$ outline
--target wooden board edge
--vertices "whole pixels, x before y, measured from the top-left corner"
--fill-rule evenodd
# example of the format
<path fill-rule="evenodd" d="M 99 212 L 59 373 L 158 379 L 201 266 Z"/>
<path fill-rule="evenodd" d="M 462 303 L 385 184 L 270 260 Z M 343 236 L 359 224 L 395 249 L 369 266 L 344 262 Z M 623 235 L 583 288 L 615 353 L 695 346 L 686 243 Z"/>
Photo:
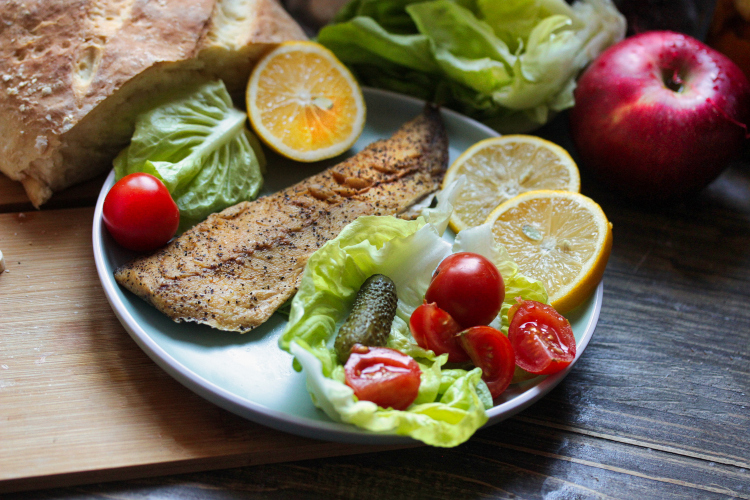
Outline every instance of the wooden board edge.
<path fill-rule="evenodd" d="M 31 476 L 0 480 L 0 494 L 77 486 L 88 484 L 102 483 L 174 475 L 279 463 L 347 456 L 419 447 L 424 445 L 418 444 L 378 446 L 354 446 L 343 443 L 322 443 L 313 448 L 302 446 L 293 450 L 285 448 L 284 453 L 274 453 L 261 456 L 256 453 L 250 452 L 218 457 L 205 457 L 176 461 L 128 466 L 116 468 L 87 470 L 43 476 Z"/>

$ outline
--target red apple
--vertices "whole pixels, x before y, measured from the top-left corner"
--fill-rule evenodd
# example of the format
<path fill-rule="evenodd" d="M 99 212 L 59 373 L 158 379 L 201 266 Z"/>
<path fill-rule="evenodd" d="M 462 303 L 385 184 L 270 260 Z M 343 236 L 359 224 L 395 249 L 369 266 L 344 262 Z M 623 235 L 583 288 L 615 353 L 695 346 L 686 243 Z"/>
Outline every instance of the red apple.
<path fill-rule="evenodd" d="M 575 105 L 570 113 L 571 133 L 584 168 L 592 172 L 603 183 L 631 198 L 653 202 L 669 202 L 694 193 L 712 181 L 741 149 L 746 138 L 750 106 L 750 85 L 745 75 L 729 58 L 689 36 L 667 31 L 651 31 L 627 38 L 602 53 L 582 74 L 575 92 Z"/>

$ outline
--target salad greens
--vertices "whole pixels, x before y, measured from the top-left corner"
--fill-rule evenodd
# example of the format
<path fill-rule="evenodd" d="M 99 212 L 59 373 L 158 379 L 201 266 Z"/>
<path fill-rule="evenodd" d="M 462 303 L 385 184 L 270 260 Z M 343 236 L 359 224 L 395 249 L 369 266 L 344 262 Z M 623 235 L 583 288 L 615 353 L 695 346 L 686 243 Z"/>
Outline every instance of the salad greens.
<path fill-rule="evenodd" d="M 444 105 L 480 120 L 502 132 L 521 132 L 543 125 L 553 113 L 572 107 L 575 79 L 580 71 L 604 49 L 622 39 L 625 33 L 625 20 L 610 0 L 579 0 L 570 6 L 563 0 L 351 0 L 318 35 L 318 41 L 333 51 L 341 61 L 349 66 L 363 84 L 407 94 Z"/>
<path fill-rule="evenodd" d="M 298 368 L 304 369 L 313 402 L 335 420 L 353 424 L 370 431 L 387 431 L 409 436 L 435 446 L 455 446 L 465 441 L 487 421 L 486 410 L 493 404 L 487 387 L 481 379 L 481 369 L 464 370 L 457 368 L 446 369 L 447 353 L 439 356 L 416 345 L 408 325 L 411 314 L 422 302 L 434 270 L 444 257 L 454 251 L 472 251 L 483 254 L 497 265 L 506 283 L 506 300 L 495 322 L 507 330 L 507 312 L 517 296 L 547 303 L 547 294 L 542 284 L 522 276 L 504 249 L 494 243 L 490 224 L 460 232 L 453 245 L 442 237 L 452 210 L 451 201 L 460 185 L 454 184 L 439 194 L 437 207 L 424 210 L 419 218 L 409 221 L 389 216 L 365 216 L 357 219 L 310 257 L 298 292 L 292 302 L 288 325 L 279 342 L 281 348 L 294 354 Z M 348 314 L 358 290 L 367 277 L 376 273 L 385 274 L 395 282 L 398 299 L 397 312 L 387 346 L 416 358 L 422 370 L 422 380 L 417 400 L 406 410 L 383 409 L 368 401 L 359 401 L 345 382 L 344 371 L 332 346 L 338 328 Z"/>
<path fill-rule="evenodd" d="M 119 154 L 114 161 L 116 181 L 133 172 L 145 172 L 156 176 L 164 182 L 180 210 L 180 233 L 204 219 L 210 214 L 224 209 L 241 201 L 255 199 L 263 183 L 262 172 L 266 162 L 259 141 L 246 127 L 246 114 L 234 108 L 222 81 L 211 81 L 199 85 L 139 116 L 130 145 Z"/>

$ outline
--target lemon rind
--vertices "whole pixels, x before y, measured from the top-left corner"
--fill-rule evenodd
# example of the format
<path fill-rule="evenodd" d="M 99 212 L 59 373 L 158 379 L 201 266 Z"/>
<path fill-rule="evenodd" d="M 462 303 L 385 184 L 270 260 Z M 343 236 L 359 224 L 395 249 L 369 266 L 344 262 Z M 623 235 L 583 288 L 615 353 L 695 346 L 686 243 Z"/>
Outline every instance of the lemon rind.
<path fill-rule="evenodd" d="M 611 252 L 613 242 L 612 227 L 600 205 L 590 198 L 582 194 L 574 192 L 557 190 L 536 190 L 523 193 L 499 205 L 487 217 L 486 222 L 494 222 L 500 214 L 529 199 L 555 196 L 575 199 L 587 205 L 598 221 L 603 222 L 603 229 L 600 233 L 595 246 L 600 250 L 590 257 L 582 267 L 581 271 L 572 279 L 569 285 L 561 288 L 554 297 L 550 297 L 549 302 L 559 313 L 566 313 L 574 309 L 584 302 L 595 290 L 602 278 Z"/>
<path fill-rule="evenodd" d="M 512 141 L 542 145 L 556 154 L 563 164 L 565 164 L 570 175 L 570 179 L 567 185 L 558 189 L 563 191 L 580 192 L 580 173 L 576 163 L 565 148 L 555 143 L 537 136 L 522 134 L 511 134 L 491 137 L 479 141 L 460 154 L 447 170 L 443 180 L 442 187 L 444 188 L 456 179 L 459 174 L 456 173 L 467 160 L 475 155 L 479 151 L 493 145 Z M 456 233 L 469 227 L 454 210 L 449 220 L 449 226 Z M 532 191 L 522 191 L 520 195 Z"/>

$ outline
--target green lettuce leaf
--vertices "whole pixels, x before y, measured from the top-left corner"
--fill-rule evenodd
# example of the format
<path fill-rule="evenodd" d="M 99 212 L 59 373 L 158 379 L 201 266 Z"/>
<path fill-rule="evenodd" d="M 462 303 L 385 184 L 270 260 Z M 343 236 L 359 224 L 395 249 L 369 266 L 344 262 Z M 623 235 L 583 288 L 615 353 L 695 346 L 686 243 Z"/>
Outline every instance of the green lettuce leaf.
<path fill-rule="evenodd" d="M 266 162 L 258 139 L 246 128 L 246 114 L 234 108 L 222 81 L 209 81 L 179 94 L 174 98 L 139 116 L 136 122 L 136 129 L 129 146 L 120 153 L 114 161 L 115 175 L 117 180 L 131 173 L 144 172 L 154 175 L 163 181 L 180 209 L 180 233 L 203 220 L 210 214 L 224 209 L 241 201 L 255 199 L 263 183 L 262 172 Z"/>
<path fill-rule="evenodd" d="M 417 220 L 407 221 L 394 217 L 368 216 L 357 219 L 310 257 L 298 292 L 292 301 L 288 324 L 279 341 L 279 346 L 295 355 L 295 366 L 305 371 L 309 390 L 315 404 L 336 421 L 349 423 L 374 432 L 388 432 L 409 436 L 435 446 L 455 446 L 465 441 L 487 421 L 486 409 L 493 406 L 489 391 L 481 378 L 481 370 L 443 369 L 448 355 L 437 356 L 417 345 L 408 327 L 410 315 L 422 302 L 433 272 L 443 258 L 454 251 L 473 251 L 485 255 L 496 263 L 508 285 L 509 293 L 546 302 L 547 296 L 543 286 L 520 275 L 504 248 L 494 243 L 489 225 L 461 232 L 453 244 L 443 237 L 452 208 L 451 202 L 462 180 L 438 194 L 438 207 L 425 209 Z M 349 313 L 356 294 L 365 279 L 376 272 L 393 278 L 398 296 L 397 312 L 387 345 L 415 358 L 423 371 L 419 395 L 414 404 L 404 411 L 381 408 L 370 402 L 358 400 L 344 381 L 343 369 L 332 347 L 338 328 Z M 507 319 L 509 303 L 503 307 Z M 503 321 L 501 314 L 495 321 L 500 325 Z"/>
<path fill-rule="evenodd" d="M 569 6 L 564 0 L 434 0 L 430 1 L 388 0 L 352 0 L 338 13 L 333 23 L 323 28 L 318 35 L 318 41 L 331 49 L 357 76 L 363 84 L 394 90 L 437 102 L 478 119 L 502 132 L 518 132 L 530 130 L 543 124 L 555 113 L 572 106 L 576 77 L 585 66 L 606 48 L 624 37 L 626 21 L 610 0 L 579 0 Z"/>

